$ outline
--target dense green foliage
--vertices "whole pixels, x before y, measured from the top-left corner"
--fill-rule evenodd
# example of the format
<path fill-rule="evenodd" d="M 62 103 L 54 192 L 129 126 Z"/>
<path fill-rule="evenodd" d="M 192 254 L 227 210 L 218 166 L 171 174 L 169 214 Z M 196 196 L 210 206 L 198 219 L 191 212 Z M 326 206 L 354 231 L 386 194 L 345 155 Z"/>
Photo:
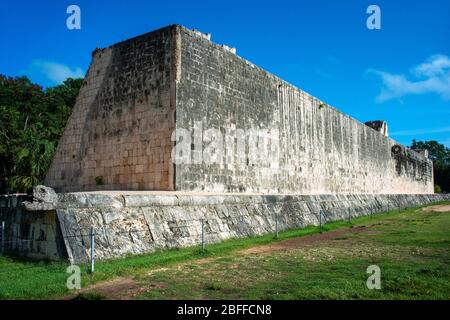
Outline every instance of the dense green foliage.
<path fill-rule="evenodd" d="M 436 141 L 419 141 L 413 140 L 411 147 L 413 149 L 427 149 L 429 153 L 429 158 L 433 160 L 434 166 L 435 192 L 450 192 L 450 149 L 441 144 Z"/>
<path fill-rule="evenodd" d="M 40 86 L 32 83 L 27 77 L 7 77 L 0 74 L 0 193 L 13 192 L 23 192 L 42 181 L 48 169 L 59 139 L 62 133 L 84 79 L 67 79 L 63 84 L 50 88 L 44 89 Z"/>

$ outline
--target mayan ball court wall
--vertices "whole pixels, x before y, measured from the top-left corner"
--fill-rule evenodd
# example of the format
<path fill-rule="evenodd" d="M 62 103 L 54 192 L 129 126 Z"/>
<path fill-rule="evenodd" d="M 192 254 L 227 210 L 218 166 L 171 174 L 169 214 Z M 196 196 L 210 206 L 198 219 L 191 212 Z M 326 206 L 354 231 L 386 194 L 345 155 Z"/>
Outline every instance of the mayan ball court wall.
<path fill-rule="evenodd" d="M 0 195 L 0 221 L 5 223 L 6 250 L 30 258 L 86 262 L 90 257 L 90 231 L 95 229 L 94 252 L 96 259 L 108 259 L 172 248 L 200 245 L 203 230 L 206 243 L 213 243 L 232 238 L 254 236 L 286 229 L 298 228 L 382 212 L 450 200 L 450 195 L 433 194 L 433 164 L 425 151 L 413 151 L 389 138 L 385 121 L 369 121 L 364 124 L 238 56 L 234 48 L 213 43 L 210 36 L 175 24 L 92 52 L 91 64 L 45 180 L 45 186 L 36 186 L 30 195 Z"/>
<path fill-rule="evenodd" d="M 179 28 L 181 40 L 181 73 L 177 84 L 176 117 L 176 128 L 189 128 L 192 132 L 199 124 L 204 128 L 218 128 L 234 131 L 242 129 L 246 132 L 260 129 L 278 132 L 278 157 L 269 161 L 254 161 L 240 162 L 236 159 L 230 164 L 225 151 L 222 163 L 211 164 L 206 167 L 202 164 L 181 164 L 176 166 L 176 187 L 180 190 L 200 190 L 213 191 L 321 194 L 383 193 L 388 194 L 433 193 L 432 162 L 421 154 L 408 150 L 380 132 L 346 115 L 314 97 L 241 58 L 232 52 L 185 28 Z M 400 152 L 396 152 L 395 146 L 399 147 Z"/>
<path fill-rule="evenodd" d="M 281 193 L 286 194 L 337 194 L 370 193 L 399 194 L 433 193 L 432 162 L 423 155 L 407 149 L 380 132 L 344 114 L 325 103 L 241 58 L 226 46 L 216 45 L 204 34 L 174 25 L 94 51 L 92 63 L 44 184 L 62 192 L 102 190 L 160 190 Z M 184 142 L 172 136 L 174 129 L 189 131 L 192 145 L 191 160 L 200 154 L 201 161 L 174 163 L 171 151 L 177 142 L 180 148 Z M 267 148 L 275 157 L 266 157 L 262 151 L 255 152 L 250 147 L 249 133 L 263 131 L 274 135 Z M 201 157 L 215 139 L 214 130 L 224 133 L 220 141 L 222 152 L 220 157 L 208 163 Z M 244 143 L 244 158 L 237 149 L 237 139 L 248 138 Z"/>
<path fill-rule="evenodd" d="M 58 260 L 68 260 L 74 263 L 87 262 L 90 257 L 90 231 L 92 227 L 95 231 L 94 253 L 96 261 L 123 257 L 132 254 L 142 254 L 162 250 L 192 246 L 200 246 L 202 242 L 202 224 L 206 245 L 234 238 L 250 237 L 284 230 L 324 224 L 331 221 L 346 220 L 361 216 L 366 216 L 382 212 L 429 204 L 439 201 L 450 201 L 450 194 L 399 195 L 249 195 L 213 194 L 209 195 L 171 194 L 154 195 L 146 194 L 124 194 L 98 193 L 62 193 L 57 195 L 57 200 L 51 203 L 14 196 L 0 196 L 0 221 L 6 222 L 6 251 L 30 258 Z"/>

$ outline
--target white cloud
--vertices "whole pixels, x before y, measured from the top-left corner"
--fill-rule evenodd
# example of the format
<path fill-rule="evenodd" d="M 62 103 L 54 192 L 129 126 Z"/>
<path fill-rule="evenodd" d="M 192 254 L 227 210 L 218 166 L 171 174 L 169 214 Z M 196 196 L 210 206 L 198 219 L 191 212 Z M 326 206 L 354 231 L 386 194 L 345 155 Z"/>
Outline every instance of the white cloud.
<path fill-rule="evenodd" d="M 382 79 L 383 86 L 380 93 L 375 100 L 382 102 L 396 98 L 400 98 L 407 95 L 414 94 L 435 93 L 439 95 L 443 100 L 450 100 L 450 58 L 445 55 L 438 54 L 430 57 L 424 62 L 410 69 L 409 73 L 412 79 L 408 79 L 407 75 L 399 74 L 392 74 L 388 72 L 371 69 L 367 71 L 377 75 Z"/>
<path fill-rule="evenodd" d="M 63 82 L 68 78 L 83 78 L 85 74 L 83 70 L 79 67 L 73 69 L 63 64 L 55 62 L 50 61 L 38 60 L 34 60 L 31 65 L 31 73 L 38 73 L 43 75 L 56 84 L 59 84 Z"/>
<path fill-rule="evenodd" d="M 448 56 L 442 55 L 433 55 L 425 62 L 417 66 L 412 69 L 412 73 L 419 77 L 422 76 L 431 77 L 444 75 L 450 71 L 450 60 Z"/>

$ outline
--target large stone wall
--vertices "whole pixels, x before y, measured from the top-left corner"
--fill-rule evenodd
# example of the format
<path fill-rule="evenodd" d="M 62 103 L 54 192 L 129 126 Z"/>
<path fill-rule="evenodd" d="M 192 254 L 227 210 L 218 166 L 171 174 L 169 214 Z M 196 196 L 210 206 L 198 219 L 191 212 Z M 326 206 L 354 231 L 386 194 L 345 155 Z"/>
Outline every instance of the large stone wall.
<path fill-rule="evenodd" d="M 239 57 L 225 47 L 212 43 L 208 37 L 179 26 L 170 26 L 117 44 L 107 48 L 94 51 L 93 60 L 44 184 L 63 192 L 97 190 L 169 190 L 231 192 L 260 192 L 278 194 L 342 194 L 363 193 L 406 194 L 433 193 L 432 162 L 423 155 L 400 146 L 399 152 L 393 154 L 392 149 L 397 143 L 383 134 L 342 113 L 312 96 Z M 276 160 L 263 163 L 237 162 L 238 152 L 225 149 L 221 163 L 183 163 L 174 165 L 171 158 L 172 147 L 171 134 L 175 128 L 193 131 L 199 127 L 206 129 L 217 129 L 234 133 L 240 130 L 262 129 L 277 132 L 279 155 Z M 203 141 L 200 151 L 195 144 L 193 154 L 207 150 L 208 142 Z"/>
<path fill-rule="evenodd" d="M 105 49 L 98 49 L 93 52 L 93 58 L 71 116 L 68 122 L 44 184 L 54 187 L 58 191 L 64 192 L 86 190 L 141 190 L 146 189 L 167 190 L 172 189 L 173 179 L 168 179 L 173 167 L 170 160 L 171 134 L 174 128 L 175 90 L 172 70 L 176 68 L 174 59 L 175 45 L 174 29 L 169 27 L 146 34 L 114 45 Z"/>
<path fill-rule="evenodd" d="M 174 248 L 201 245 L 201 221 L 204 221 L 206 243 L 216 243 L 227 239 L 253 236 L 274 232 L 277 217 L 280 230 L 298 228 L 336 220 L 345 220 L 359 216 L 390 210 L 417 206 L 445 200 L 450 201 L 450 195 L 308 195 L 300 196 L 276 195 L 213 195 L 163 194 L 159 195 L 129 194 L 68 193 L 58 195 L 59 199 L 54 208 L 44 211 L 26 211 L 21 204 L 22 199 L 15 196 L 0 196 L 0 221 L 6 221 L 7 250 L 17 252 L 22 255 L 35 258 L 66 259 L 76 263 L 88 261 L 90 252 L 89 231 L 92 226 L 95 230 L 95 258 L 101 260 L 121 257 L 132 254 L 139 254 Z"/>
<path fill-rule="evenodd" d="M 240 129 L 267 129 L 279 131 L 279 156 L 278 167 L 271 163 L 239 165 L 237 159 L 231 165 L 224 152 L 223 163 L 206 166 L 202 164 L 184 164 L 176 166 L 176 188 L 180 190 L 237 191 L 314 194 L 335 193 L 383 193 L 388 194 L 433 193 L 432 162 L 416 152 L 404 149 L 397 155 L 390 150 L 397 143 L 375 130 L 344 114 L 314 97 L 284 81 L 189 30 L 181 28 L 181 77 L 177 89 L 177 127 L 193 130 L 198 121 L 203 128 Z"/>
<path fill-rule="evenodd" d="M 4 222 L 6 227 L 4 232 L 5 236 L 4 244 L 7 252 L 34 259 L 39 259 L 58 260 L 67 258 L 67 251 L 62 236 L 59 221 L 55 210 L 26 211 L 21 202 L 29 200 L 29 197 L 22 195 L 12 195 L 6 196 L 0 195 L 0 222 Z"/>

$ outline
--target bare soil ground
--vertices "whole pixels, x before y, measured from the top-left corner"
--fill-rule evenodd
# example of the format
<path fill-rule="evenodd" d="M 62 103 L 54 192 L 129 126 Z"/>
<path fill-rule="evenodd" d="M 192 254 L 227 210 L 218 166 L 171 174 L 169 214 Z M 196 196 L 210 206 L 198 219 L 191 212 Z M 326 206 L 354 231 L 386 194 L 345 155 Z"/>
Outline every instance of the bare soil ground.
<path fill-rule="evenodd" d="M 86 288 L 81 289 L 76 295 L 83 294 L 89 292 L 94 292 L 99 295 L 108 299 L 117 300 L 124 300 L 128 299 L 137 294 L 135 286 L 135 282 L 130 276 L 125 278 L 118 278 L 113 280 L 102 282 Z M 76 296 L 71 296 L 67 298 L 72 300 Z M 130 292 L 135 291 L 132 293 Z"/>
<path fill-rule="evenodd" d="M 429 212 L 450 212 L 450 205 L 433 205 L 435 206 L 431 206 L 423 208 L 422 207 L 422 211 Z"/>
<path fill-rule="evenodd" d="M 368 228 L 360 226 L 361 227 L 349 228 L 345 228 L 308 236 L 300 237 L 286 240 L 271 244 L 259 246 L 254 247 L 240 251 L 241 253 L 246 254 L 255 254 L 264 253 L 281 250 L 298 249 L 306 246 L 320 243 L 338 238 L 346 234 L 352 233 L 356 233 L 365 231 Z"/>

